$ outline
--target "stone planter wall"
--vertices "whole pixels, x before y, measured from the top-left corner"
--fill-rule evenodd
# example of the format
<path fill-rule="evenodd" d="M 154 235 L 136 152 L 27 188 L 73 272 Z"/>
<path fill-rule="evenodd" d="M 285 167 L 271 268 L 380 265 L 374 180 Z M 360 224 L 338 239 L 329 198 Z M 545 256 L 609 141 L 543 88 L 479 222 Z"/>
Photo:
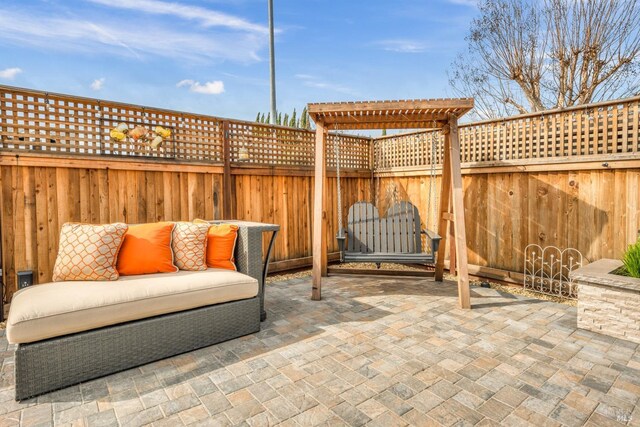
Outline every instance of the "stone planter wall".
<path fill-rule="evenodd" d="M 578 285 L 577 327 L 610 336 L 640 343 L 640 279 L 611 274 L 623 264 L 619 260 L 603 259 L 571 272 L 571 276 Z"/>

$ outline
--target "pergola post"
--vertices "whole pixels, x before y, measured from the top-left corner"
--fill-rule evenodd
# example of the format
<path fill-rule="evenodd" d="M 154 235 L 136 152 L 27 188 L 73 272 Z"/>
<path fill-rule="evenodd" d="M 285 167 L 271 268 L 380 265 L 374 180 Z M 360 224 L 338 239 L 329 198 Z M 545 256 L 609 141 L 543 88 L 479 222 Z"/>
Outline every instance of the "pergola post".
<path fill-rule="evenodd" d="M 457 117 L 452 115 L 449 119 L 449 142 L 448 151 L 451 180 L 451 202 L 453 210 L 453 237 L 455 241 L 455 254 L 451 259 L 457 261 L 458 271 L 458 290 L 459 304 L 460 308 L 467 309 L 471 309 L 466 240 L 463 187 L 460 160 L 460 147 L 458 133 Z"/>
<path fill-rule="evenodd" d="M 326 232 L 327 223 L 326 204 L 326 151 L 327 130 L 322 122 L 316 121 L 315 157 L 314 208 L 313 215 L 313 259 L 312 282 L 312 300 L 321 300 L 321 287 L 322 277 L 327 276 L 327 255 Z"/>
<path fill-rule="evenodd" d="M 466 237 L 462 180 L 460 160 L 460 147 L 458 133 L 457 117 L 451 115 L 448 120 L 448 124 L 445 130 L 444 160 L 443 162 L 440 213 L 438 234 L 442 237 L 436 263 L 435 279 L 441 282 L 443 278 L 445 254 L 448 239 L 450 242 L 450 271 L 455 272 L 457 266 L 459 307 L 465 309 L 471 308 L 467 258 Z"/>

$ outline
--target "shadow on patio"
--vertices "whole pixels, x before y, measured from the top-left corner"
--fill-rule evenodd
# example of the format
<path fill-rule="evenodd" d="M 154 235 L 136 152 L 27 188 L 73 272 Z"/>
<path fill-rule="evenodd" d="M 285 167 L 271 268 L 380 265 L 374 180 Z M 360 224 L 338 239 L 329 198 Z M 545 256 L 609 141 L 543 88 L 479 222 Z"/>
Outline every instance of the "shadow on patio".
<path fill-rule="evenodd" d="M 596 423 L 634 415 L 640 390 L 640 353 L 635 345 L 575 329 L 575 308 L 502 293 L 492 289 L 473 288 L 474 310 L 458 310 L 455 283 L 435 283 L 429 279 L 337 276 L 327 278 L 322 302 L 310 301 L 310 277 L 294 279 L 267 285 L 267 319 L 259 333 L 150 364 L 22 402 L 12 401 L 11 354 L 4 353 L 0 413 L 4 419 L 26 420 L 37 415 L 57 423 L 82 422 L 86 424 L 165 425 L 192 424 L 307 425 L 414 424 L 427 420 L 441 424 L 486 423 L 580 424 L 590 420 Z"/>

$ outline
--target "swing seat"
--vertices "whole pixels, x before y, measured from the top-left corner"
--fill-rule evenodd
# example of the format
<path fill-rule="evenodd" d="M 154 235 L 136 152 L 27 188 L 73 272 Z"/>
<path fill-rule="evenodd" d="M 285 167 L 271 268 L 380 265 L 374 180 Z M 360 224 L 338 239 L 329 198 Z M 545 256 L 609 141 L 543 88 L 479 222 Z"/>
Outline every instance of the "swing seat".
<path fill-rule="evenodd" d="M 380 217 L 378 209 L 370 203 L 361 201 L 356 203 L 350 207 L 348 215 L 346 228 L 340 230 L 337 236 L 342 262 L 365 262 L 378 264 L 384 262 L 407 264 L 435 264 L 436 255 L 441 237 L 435 233 L 422 229 L 418 209 L 408 201 L 401 201 L 391 206 L 384 217 Z M 422 251 L 422 235 L 426 236 L 427 246 L 427 252 Z"/>

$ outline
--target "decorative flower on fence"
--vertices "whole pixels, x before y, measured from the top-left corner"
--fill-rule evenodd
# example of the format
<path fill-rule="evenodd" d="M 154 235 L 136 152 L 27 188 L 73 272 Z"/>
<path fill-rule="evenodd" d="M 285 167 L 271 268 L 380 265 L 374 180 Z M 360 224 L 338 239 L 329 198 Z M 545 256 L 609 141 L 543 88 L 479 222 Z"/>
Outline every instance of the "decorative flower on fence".
<path fill-rule="evenodd" d="M 118 142 L 127 141 L 146 144 L 155 149 L 159 148 L 165 140 L 170 138 L 172 134 L 172 130 L 161 126 L 156 126 L 152 131 L 141 125 L 137 125 L 131 130 L 126 123 L 120 123 L 118 126 L 112 129 L 109 134 L 110 138 Z"/>

